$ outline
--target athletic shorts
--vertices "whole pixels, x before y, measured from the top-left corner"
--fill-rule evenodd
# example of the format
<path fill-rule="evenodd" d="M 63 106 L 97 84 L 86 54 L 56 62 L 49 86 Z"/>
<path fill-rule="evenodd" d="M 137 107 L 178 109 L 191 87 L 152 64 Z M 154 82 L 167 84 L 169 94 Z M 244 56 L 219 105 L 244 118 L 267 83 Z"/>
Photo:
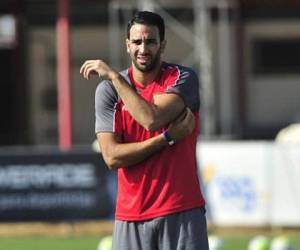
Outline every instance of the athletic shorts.
<path fill-rule="evenodd" d="M 145 221 L 135 221 L 131 222 L 116 220 L 115 223 L 113 238 L 113 250 L 207 250 L 209 249 L 208 245 L 207 230 L 205 214 L 205 208 L 197 208 L 195 209 L 189 210 Z"/>

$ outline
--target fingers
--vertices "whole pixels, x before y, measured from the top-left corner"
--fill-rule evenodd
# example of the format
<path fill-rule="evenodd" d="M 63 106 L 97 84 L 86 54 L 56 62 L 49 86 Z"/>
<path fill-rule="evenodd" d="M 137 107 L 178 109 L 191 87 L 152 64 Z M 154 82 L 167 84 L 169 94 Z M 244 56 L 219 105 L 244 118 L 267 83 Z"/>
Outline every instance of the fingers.
<path fill-rule="evenodd" d="M 187 122 L 193 118 L 194 116 L 192 112 L 189 108 L 185 108 L 183 112 L 176 118 L 176 122 Z"/>
<path fill-rule="evenodd" d="M 80 69 L 80 74 L 86 75 L 85 74 L 85 70 L 88 66 L 89 64 L 93 63 L 93 60 L 88 60 L 84 62 Z"/>
<path fill-rule="evenodd" d="M 80 69 L 80 74 L 82 74 L 85 79 L 89 80 L 91 74 L 96 74 L 98 73 L 99 63 L 101 61 L 97 60 L 88 60 L 84 62 Z"/>
<path fill-rule="evenodd" d="M 84 78 L 88 80 L 89 78 L 89 74 L 88 76 L 87 72 L 92 62 L 91 61 L 87 61 L 81 66 L 80 70 L 80 74 L 82 74 Z"/>
<path fill-rule="evenodd" d="M 186 121 L 188 125 L 189 131 L 189 133 L 193 133 L 192 132 L 195 126 L 195 119 L 194 115 L 190 109 L 189 108 L 186 116 Z"/>
<path fill-rule="evenodd" d="M 82 65 L 80 69 L 80 74 L 82 74 L 86 65 L 89 61 L 85 61 Z"/>
<path fill-rule="evenodd" d="M 188 123 L 189 122 L 194 120 L 194 115 L 190 109 L 189 108 L 185 109 L 187 110 L 186 113 L 185 119 Z"/>
<path fill-rule="evenodd" d="M 185 118 L 187 114 L 187 108 L 185 108 L 182 112 L 173 122 L 173 123 L 177 124 L 183 121 Z"/>
<path fill-rule="evenodd" d="M 194 116 L 192 112 L 189 108 L 185 108 L 182 112 L 172 123 L 174 125 L 180 125 L 180 124 L 184 126 L 188 126 L 189 121 L 190 122 L 193 122 L 192 119 Z"/>
<path fill-rule="evenodd" d="M 184 127 L 185 127 L 186 130 L 189 135 L 193 130 L 195 125 L 194 113 L 193 115 L 192 111 L 188 108 L 186 108 L 185 114 L 182 120 L 180 121 L 180 125 Z"/>

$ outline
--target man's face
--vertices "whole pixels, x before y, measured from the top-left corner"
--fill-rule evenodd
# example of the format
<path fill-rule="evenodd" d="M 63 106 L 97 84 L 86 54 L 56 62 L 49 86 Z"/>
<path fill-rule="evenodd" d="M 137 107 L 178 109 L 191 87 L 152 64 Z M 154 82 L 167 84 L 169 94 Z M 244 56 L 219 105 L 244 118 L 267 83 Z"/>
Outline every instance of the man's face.
<path fill-rule="evenodd" d="M 159 31 L 157 27 L 153 26 L 149 26 L 141 24 L 134 24 L 130 30 L 130 37 L 126 41 L 127 51 L 130 56 L 135 67 L 139 70 L 143 72 L 147 72 L 151 71 L 160 64 L 161 57 L 161 53 L 162 53 L 165 46 L 165 41 L 160 42 Z"/>

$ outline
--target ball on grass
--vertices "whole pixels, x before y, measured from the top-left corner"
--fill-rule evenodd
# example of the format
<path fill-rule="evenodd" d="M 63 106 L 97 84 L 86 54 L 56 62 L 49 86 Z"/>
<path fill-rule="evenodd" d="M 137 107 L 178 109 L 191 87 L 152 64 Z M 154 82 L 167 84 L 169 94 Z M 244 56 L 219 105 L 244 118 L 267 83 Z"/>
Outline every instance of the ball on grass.
<path fill-rule="evenodd" d="M 280 236 L 273 238 L 271 242 L 270 250 L 292 250 L 292 247 L 288 238 L 284 236 Z"/>
<path fill-rule="evenodd" d="M 112 236 L 106 236 L 104 237 L 100 240 L 100 241 L 98 245 L 97 250 L 112 250 Z"/>
<path fill-rule="evenodd" d="M 269 248 L 269 239 L 266 237 L 262 235 L 260 235 L 253 237 L 249 242 L 248 246 L 248 250 L 268 250 Z"/>
<path fill-rule="evenodd" d="M 209 248 L 211 250 L 220 250 L 222 247 L 224 242 L 222 238 L 216 235 L 210 235 L 208 236 Z"/>

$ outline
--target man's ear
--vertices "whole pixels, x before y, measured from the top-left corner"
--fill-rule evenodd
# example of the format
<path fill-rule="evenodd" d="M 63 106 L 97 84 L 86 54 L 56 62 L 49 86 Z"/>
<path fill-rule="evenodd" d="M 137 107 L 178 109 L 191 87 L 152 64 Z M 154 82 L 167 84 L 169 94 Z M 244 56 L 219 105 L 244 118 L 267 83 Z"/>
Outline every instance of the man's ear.
<path fill-rule="evenodd" d="M 163 53 L 165 49 L 167 42 L 168 41 L 164 40 L 161 42 L 160 48 L 161 46 L 161 53 Z"/>
<path fill-rule="evenodd" d="M 129 48 L 129 44 L 130 42 L 128 38 L 126 38 L 126 49 L 128 54 L 130 52 Z"/>

